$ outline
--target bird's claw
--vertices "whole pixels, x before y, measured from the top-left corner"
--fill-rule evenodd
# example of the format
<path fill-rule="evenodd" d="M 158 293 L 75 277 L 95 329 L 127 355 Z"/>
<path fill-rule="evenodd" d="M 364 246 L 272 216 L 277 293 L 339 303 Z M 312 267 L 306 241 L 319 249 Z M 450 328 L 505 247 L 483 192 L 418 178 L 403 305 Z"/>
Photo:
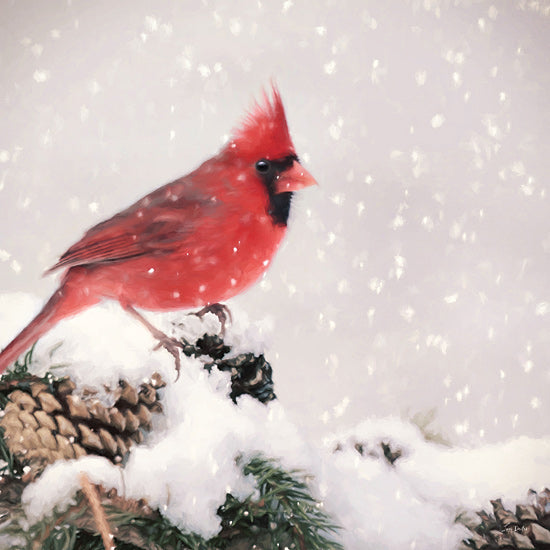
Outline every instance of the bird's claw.
<path fill-rule="evenodd" d="M 228 319 L 231 324 L 233 322 L 231 312 L 229 308 L 224 304 L 218 303 L 214 303 L 206 306 L 202 308 L 202 309 L 192 314 L 202 319 L 206 313 L 212 313 L 217 316 L 220 322 L 221 326 L 220 336 L 223 338 L 225 335 L 225 330 Z"/>
<path fill-rule="evenodd" d="M 174 338 L 165 335 L 159 339 L 158 344 L 153 348 L 154 352 L 162 347 L 168 351 L 175 359 L 175 366 L 177 374 L 175 381 L 177 381 L 179 378 L 181 366 L 181 360 L 179 350 L 183 350 L 184 348 L 183 344 Z"/>
<path fill-rule="evenodd" d="M 161 347 L 163 347 L 174 357 L 176 370 L 177 371 L 176 382 L 179 378 L 181 363 L 179 349 L 184 349 L 184 345 L 174 338 L 170 337 L 153 325 L 130 304 L 126 303 L 121 304 L 126 311 L 144 325 L 158 342 L 154 349 L 157 350 Z"/>

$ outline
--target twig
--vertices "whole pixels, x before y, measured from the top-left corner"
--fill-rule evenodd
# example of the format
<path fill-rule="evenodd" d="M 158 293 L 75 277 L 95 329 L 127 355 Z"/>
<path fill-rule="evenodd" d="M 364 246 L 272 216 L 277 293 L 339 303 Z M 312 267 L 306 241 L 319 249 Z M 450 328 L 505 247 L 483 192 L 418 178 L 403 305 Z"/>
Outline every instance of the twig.
<path fill-rule="evenodd" d="M 112 534 L 103 508 L 100 501 L 97 490 L 91 483 L 85 472 L 80 472 L 80 483 L 84 494 L 90 505 L 97 529 L 101 536 L 105 550 L 114 550 L 113 540 L 114 538 Z"/>

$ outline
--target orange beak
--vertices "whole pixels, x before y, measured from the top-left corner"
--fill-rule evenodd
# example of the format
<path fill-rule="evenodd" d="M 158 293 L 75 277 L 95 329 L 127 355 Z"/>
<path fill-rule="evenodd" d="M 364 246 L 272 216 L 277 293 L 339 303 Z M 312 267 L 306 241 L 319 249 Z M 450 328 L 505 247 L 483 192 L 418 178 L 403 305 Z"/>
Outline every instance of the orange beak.
<path fill-rule="evenodd" d="M 275 181 L 275 193 L 292 192 L 299 190 L 312 185 L 317 185 L 316 181 L 313 177 L 298 161 L 294 161 L 291 167 L 283 172 Z"/>

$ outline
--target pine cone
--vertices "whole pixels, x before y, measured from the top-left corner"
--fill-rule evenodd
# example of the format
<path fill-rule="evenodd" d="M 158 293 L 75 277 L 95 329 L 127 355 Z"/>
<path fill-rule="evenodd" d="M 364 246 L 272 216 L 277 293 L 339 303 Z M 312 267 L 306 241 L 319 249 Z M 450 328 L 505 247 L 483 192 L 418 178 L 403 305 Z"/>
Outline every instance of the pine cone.
<path fill-rule="evenodd" d="M 193 345 L 187 344 L 183 352 L 189 356 L 207 356 L 214 360 L 204 364 L 204 368 L 210 372 L 214 365 L 221 371 L 231 371 L 231 389 L 230 398 L 235 402 L 238 397 L 244 394 L 250 395 L 263 403 L 276 399 L 272 377 L 272 367 L 266 360 L 263 354 L 257 356 L 252 353 L 244 353 L 232 358 L 224 358 L 231 349 L 218 335 L 205 334 Z"/>
<path fill-rule="evenodd" d="M 484 511 L 477 512 L 480 522 L 475 526 L 459 519 L 461 523 L 465 524 L 472 533 L 470 537 L 463 542 L 462 548 L 473 548 L 477 550 L 499 550 L 503 549 L 536 550 L 550 549 L 550 489 L 546 488 L 540 493 L 530 490 L 529 495 L 530 504 L 517 504 L 515 514 L 503 507 L 501 499 L 491 501 L 493 509 L 493 515 Z"/>
<path fill-rule="evenodd" d="M 59 459 L 77 458 L 87 454 L 99 454 L 119 463 L 131 446 L 144 440 L 142 430 L 150 430 L 152 413 L 162 411 L 157 395 L 157 390 L 165 385 L 157 374 L 136 389 L 125 381 L 120 381 L 116 389 L 106 389 L 107 398 L 113 405 L 105 405 L 106 399 L 100 399 L 97 392 L 89 389 L 76 394 L 76 385 L 68 378 L 47 382 L 31 377 L 6 384 L 0 390 L 7 398 L 0 424 L 4 434 L 4 439 L 11 453 L 22 465 L 30 468 L 29 477 L 34 478 L 49 464 Z"/>

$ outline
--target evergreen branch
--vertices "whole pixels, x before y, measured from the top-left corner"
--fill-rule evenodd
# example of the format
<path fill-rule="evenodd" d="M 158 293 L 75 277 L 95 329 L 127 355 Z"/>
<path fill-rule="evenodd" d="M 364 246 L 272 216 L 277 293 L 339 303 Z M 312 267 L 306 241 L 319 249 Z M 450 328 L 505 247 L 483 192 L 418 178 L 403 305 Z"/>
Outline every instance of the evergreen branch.
<path fill-rule="evenodd" d="M 221 520 L 221 531 L 209 541 L 195 533 L 186 532 L 173 525 L 157 511 L 152 509 L 142 502 L 122 498 L 113 491 L 100 491 L 101 504 L 113 533 L 117 550 L 241 550 L 257 546 L 263 548 L 279 549 L 285 547 L 294 547 L 303 550 L 342 550 L 343 546 L 327 537 L 338 529 L 309 492 L 303 472 L 297 470 L 287 472 L 271 460 L 261 457 L 254 457 L 242 467 L 243 474 L 254 476 L 261 498 L 255 501 L 251 496 L 241 501 L 228 493 L 225 503 L 217 510 Z M 14 550 L 33 550 L 37 549 L 54 550 L 103 550 L 104 544 L 97 530 L 96 522 L 84 494 L 79 492 L 73 505 L 63 512 L 55 511 L 53 517 L 44 518 L 26 530 L 20 526 L 24 516 L 20 503 L 12 510 L 9 527 L 2 529 L 4 533 L 26 538 L 25 546 L 13 546 Z"/>
<path fill-rule="evenodd" d="M 0 477 L 5 475 L 15 479 L 20 479 L 23 474 L 23 467 L 19 460 L 12 454 L 4 438 L 4 428 L 0 426 L 0 460 L 4 462 L 5 464 L 0 465 Z"/>
<path fill-rule="evenodd" d="M 20 380 L 27 377 L 29 373 L 29 367 L 32 361 L 34 350 L 36 345 L 36 341 L 23 357 L 23 361 L 21 364 L 18 358 L 12 368 L 3 375 L 2 376 L 2 381 L 16 380 Z"/>
<path fill-rule="evenodd" d="M 252 474 L 256 479 L 264 505 L 269 514 L 270 524 L 280 525 L 287 534 L 290 527 L 299 546 L 311 550 L 343 550 L 340 544 L 329 539 L 326 535 L 335 534 L 339 528 L 332 522 L 320 503 L 315 500 L 309 492 L 305 479 L 305 474 L 298 470 L 287 472 L 272 461 L 261 457 L 253 457 L 243 469 L 245 475 Z M 285 541 L 276 540 L 278 536 L 275 528 L 272 543 L 273 549 Z"/>

